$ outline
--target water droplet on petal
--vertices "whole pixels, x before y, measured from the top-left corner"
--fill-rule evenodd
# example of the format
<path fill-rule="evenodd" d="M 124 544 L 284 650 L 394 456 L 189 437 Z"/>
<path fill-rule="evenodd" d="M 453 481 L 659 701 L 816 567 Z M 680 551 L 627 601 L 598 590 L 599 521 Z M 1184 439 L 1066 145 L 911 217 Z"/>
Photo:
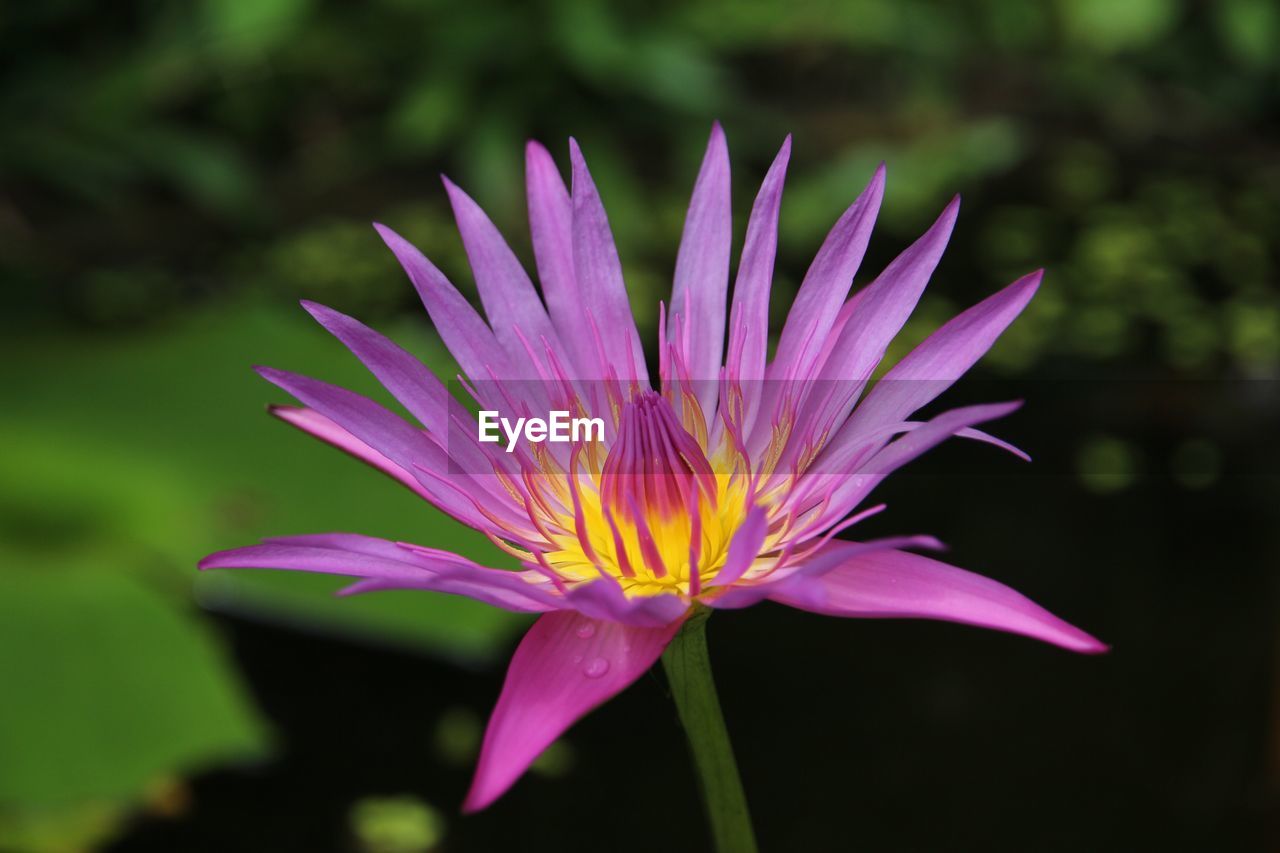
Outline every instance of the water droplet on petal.
<path fill-rule="evenodd" d="M 579 626 L 576 631 L 576 636 L 582 639 L 588 639 L 594 636 L 597 630 L 595 624 L 591 622 L 586 622 Z"/>
<path fill-rule="evenodd" d="M 608 660 L 597 657 L 589 661 L 583 669 L 583 674 L 590 678 L 599 678 L 605 675 L 609 671 L 610 665 Z"/>

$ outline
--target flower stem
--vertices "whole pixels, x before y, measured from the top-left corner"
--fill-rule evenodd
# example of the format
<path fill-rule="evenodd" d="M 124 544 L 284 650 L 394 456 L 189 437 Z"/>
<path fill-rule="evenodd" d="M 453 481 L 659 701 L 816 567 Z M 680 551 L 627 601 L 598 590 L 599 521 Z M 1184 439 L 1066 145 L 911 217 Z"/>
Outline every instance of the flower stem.
<path fill-rule="evenodd" d="M 713 680 L 706 640 L 706 623 L 710 610 L 699 610 L 688 619 L 663 653 L 663 663 L 680 719 L 687 735 L 700 781 L 703 798 L 710 822 L 718 853 L 755 853 L 757 846 L 744 792 Z"/>

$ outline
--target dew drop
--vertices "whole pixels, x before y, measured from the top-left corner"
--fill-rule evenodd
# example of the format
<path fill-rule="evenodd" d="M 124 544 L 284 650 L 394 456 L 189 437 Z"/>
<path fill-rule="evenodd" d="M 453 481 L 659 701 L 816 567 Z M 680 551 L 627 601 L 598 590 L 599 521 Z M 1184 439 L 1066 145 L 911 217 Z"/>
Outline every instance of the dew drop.
<path fill-rule="evenodd" d="M 599 678 L 604 676 L 609 670 L 610 666 L 609 661 L 603 658 L 597 657 L 589 661 L 583 669 L 583 674 L 590 678 Z"/>
<path fill-rule="evenodd" d="M 589 622 L 585 622 L 576 629 L 576 636 L 582 639 L 589 639 L 596 634 L 596 627 L 594 623 Z"/>

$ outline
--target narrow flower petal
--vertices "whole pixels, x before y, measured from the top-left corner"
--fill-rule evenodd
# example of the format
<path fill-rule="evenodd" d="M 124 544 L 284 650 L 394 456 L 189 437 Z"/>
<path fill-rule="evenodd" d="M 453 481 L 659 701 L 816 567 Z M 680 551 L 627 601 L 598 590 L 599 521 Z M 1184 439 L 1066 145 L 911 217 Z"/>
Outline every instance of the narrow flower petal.
<path fill-rule="evenodd" d="M 822 478 L 836 476 L 840 482 L 833 490 L 828 514 L 835 518 L 842 517 L 849 512 L 886 477 L 895 470 L 951 437 L 978 424 L 1003 417 L 1021 406 L 1020 400 L 1003 403 L 978 405 L 948 410 L 909 432 L 878 451 L 863 464 L 857 465 L 859 458 L 864 458 L 882 443 L 882 438 L 877 435 L 849 442 L 840 455 L 823 454 L 818 460 L 817 469 L 826 473 L 810 475 Z M 838 473 L 855 466 L 857 472 L 846 477 Z"/>
<path fill-rule="evenodd" d="M 699 404 L 708 417 L 714 412 L 718 387 L 716 382 L 723 357 L 726 305 L 732 229 L 731 221 L 729 156 L 724 133 L 718 121 L 713 126 L 704 158 L 693 191 L 675 267 L 670 316 L 681 321 L 668 323 L 669 335 L 696 385 Z"/>
<path fill-rule="evenodd" d="M 328 418 L 309 408 L 294 406 L 271 406 L 268 411 L 281 420 L 362 461 L 398 481 L 426 500 L 430 500 L 430 495 L 411 473 L 392 462 Z"/>
<path fill-rule="evenodd" d="M 807 376 L 844 302 L 865 252 L 884 192 L 885 170 L 882 163 L 865 190 L 846 211 L 831 230 L 802 281 L 783 328 L 771 373 L 772 378 L 784 380 Z"/>
<path fill-rule="evenodd" d="M 539 343 L 545 341 L 556 350 L 561 349 L 558 336 L 553 329 L 545 308 L 525 270 L 490 219 L 474 201 L 448 178 L 443 178 L 444 184 L 449 197 L 482 303 L 496 338 L 504 348 L 514 364 L 528 358 L 524 342 Z"/>
<path fill-rule="evenodd" d="M 486 473 L 497 468 L 509 468 L 510 459 L 495 446 L 480 444 L 470 427 L 473 417 L 426 366 L 414 356 L 384 336 L 352 318 L 325 306 L 304 300 L 301 304 L 323 327 L 340 340 L 420 423 L 436 436 L 436 443 L 447 453 L 455 471 L 470 474 L 469 482 L 476 482 L 499 500 L 506 500 L 510 495 Z"/>
<path fill-rule="evenodd" d="M 401 347 L 353 318 L 320 304 L 303 300 L 302 305 L 322 326 L 347 346 L 393 396 L 427 429 L 442 435 L 447 432 L 448 401 L 452 399 L 446 388 L 429 368 Z"/>
<path fill-rule="evenodd" d="M 586 372 L 595 361 L 589 336 L 583 336 L 584 314 L 574 266 L 573 237 L 573 202 L 550 153 L 539 143 L 531 140 L 526 147 L 526 180 L 529 223 L 536 266 L 548 313 L 565 349 L 565 357 L 579 377 L 589 376 Z"/>
<path fill-rule="evenodd" d="M 819 575 L 834 568 L 839 562 L 833 558 L 833 551 L 838 548 L 842 559 L 857 554 L 868 553 L 891 549 L 914 548 L 941 550 L 944 546 L 934 537 L 925 535 L 892 536 L 864 542 L 834 542 L 824 547 L 822 551 L 793 566 L 788 566 L 751 583 L 740 583 L 705 601 L 708 605 L 717 609 L 740 609 L 759 603 L 767 598 L 784 583 L 794 583 L 802 576 Z"/>
<path fill-rule="evenodd" d="M 821 366 L 817 374 L 821 380 L 853 386 L 866 381 L 880 362 L 888 346 L 911 315 L 942 255 L 953 229 L 960 202 L 958 195 L 947 206 L 931 228 L 911 246 L 899 255 L 872 283 L 859 293 L 826 363 Z"/>
<path fill-rule="evenodd" d="M 347 389 L 295 373 L 266 367 L 258 367 L 257 373 L 335 423 L 364 443 L 391 460 L 405 471 L 413 472 L 416 465 L 436 465 L 443 471 L 447 464 L 443 451 L 427 439 L 425 435 L 398 416 L 371 400 Z M 429 483 L 421 483 L 430 492 L 434 491 Z"/>
<path fill-rule="evenodd" d="M 634 682 L 653 665 L 680 625 L 676 622 L 661 628 L 634 628 L 565 611 L 543 615 L 523 638 L 512 659 L 503 688 L 485 733 L 475 778 L 462 808 L 469 813 L 483 809 L 508 790 L 539 754 L 577 720 Z"/>
<path fill-rule="evenodd" d="M 341 387 L 286 371 L 262 367 L 257 370 L 264 378 L 291 394 L 300 401 L 331 420 L 402 469 L 412 474 L 435 506 L 473 527 L 483 530 L 491 528 L 490 522 L 476 510 L 473 501 L 463 489 L 471 480 L 466 474 L 451 472 L 447 455 L 421 432 L 396 415 L 371 400 Z M 434 471 L 457 482 L 453 488 L 448 488 L 443 480 L 427 477 L 422 470 Z M 522 511 L 509 501 L 501 501 L 494 497 L 494 506 L 500 510 L 514 512 Z"/>
<path fill-rule="evenodd" d="M 597 338 L 603 351 L 599 353 L 597 370 L 589 378 L 604 378 L 612 371 L 621 379 L 634 380 L 644 387 L 648 387 L 648 375 L 642 348 L 627 294 L 618 255 L 603 204 L 576 141 L 570 140 L 570 148 L 573 171 L 572 183 L 574 267 L 580 296 L 591 327 L 579 330 L 580 335 Z"/>
<path fill-rule="evenodd" d="M 764 378 L 768 338 L 769 301 L 776 254 L 781 199 L 791 148 L 791 137 L 787 136 L 769 169 L 753 204 L 735 282 L 730 322 L 730 344 L 726 359 L 726 374 L 732 380 L 738 382 L 745 397 L 741 432 L 749 433 L 754 423 Z"/>
<path fill-rule="evenodd" d="M 464 596 L 507 611 L 519 613 L 543 613 L 563 608 L 545 588 L 540 589 L 530 582 L 518 580 L 519 575 L 510 571 L 501 573 L 512 576 L 510 582 L 503 583 L 491 577 L 477 578 L 461 576 L 455 569 L 448 573 L 427 578 L 392 580 L 373 578 L 358 581 L 339 590 L 337 595 L 345 597 L 376 592 L 413 590 Z M 523 585 L 524 589 L 511 588 L 517 582 Z"/>
<path fill-rule="evenodd" d="M 1021 401 L 1011 401 L 1003 403 L 985 404 L 954 409 L 941 414 L 900 438 L 879 453 L 860 469 L 859 474 L 882 478 L 958 432 L 976 424 L 1004 417 L 1021 407 Z"/>
<path fill-rule="evenodd" d="M 378 583 L 372 585 L 382 589 L 416 589 L 468 596 L 500 608 L 519 612 L 544 612 L 559 607 L 557 598 L 541 584 L 535 583 L 522 574 L 481 566 L 459 555 L 427 549 L 412 549 L 384 540 L 352 534 L 323 534 L 314 536 L 280 537 L 260 544 L 213 553 L 199 562 L 200 569 L 254 568 L 302 571 L 358 577 Z"/>
<path fill-rule="evenodd" d="M 571 588 L 565 595 L 566 605 L 588 616 L 638 627 L 660 627 L 679 620 L 690 608 L 690 602 L 680 595 L 672 594 L 637 596 L 627 596 L 623 591 L 619 582 L 612 577 L 604 576 Z"/>
<path fill-rule="evenodd" d="M 956 196 L 927 232 L 899 256 L 871 283 L 846 304 L 837 317 L 835 326 L 839 328 L 834 345 L 824 346 L 824 354 L 817 357 L 817 382 L 801 390 L 806 392 L 796 429 L 791 436 L 783 463 L 790 465 L 803 453 L 845 422 L 889 345 L 912 313 L 948 242 L 958 212 L 959 200 Z"/>
<path fill-rule="evenodd" d="M 536 378 L 531 374 L 513 373 L 503 350 L 489 327 L 475 310 L 439 270 L 409 242 L 386 226 L 376 223 L 375 228 L 396 257 L 411 280 L 443 341 L 466 374 L 472 377 L 487 377 L 490 366 L 505 378 Z"/>
<path fill-rule="evenodd" d="M 1078 652 L 1093 654 L 1108 651 L 1108 647 L 1090 635 L 1060 619 L 1016 591 L 992 579 L 920 555 L 894 550 L 885 550 L 853 556 L 837 568 L 816 577 L 808 577 L 777 585 L 768 597 L 783 604 L 827 615 L 866 618 L 919 618 L 945 620 L 1023 635 Z"/>
<path fill-rule="evenodd" d="M 915 411 L 926 405 L 948 388 L 988 351 L 998 337 L 1023 310 L 1035 294 L 1043 276 L 1041 270 L 1023 277 L 947 322 L 886 373 L 860 406 L 854 411 L 844 430 L 847 435 L 856 435 L 870 423 L 889 423 L 907 418 Z"/>

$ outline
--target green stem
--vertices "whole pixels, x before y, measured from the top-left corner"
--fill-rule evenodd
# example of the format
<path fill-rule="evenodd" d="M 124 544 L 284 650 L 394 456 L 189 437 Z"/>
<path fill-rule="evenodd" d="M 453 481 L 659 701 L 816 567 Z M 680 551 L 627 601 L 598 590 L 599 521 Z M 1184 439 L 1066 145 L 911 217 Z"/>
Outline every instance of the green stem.
<path fill-rule="evenodd" d="M 687 735 L 700 780 L 704 802 L 710 821 L 716 849 L 721 853 L 754 853 L 757 847 L 744 792 L 713 680 L 707 646 L 705 626 L 710 610 L 700 610 L 687 620 L 663 654 L 663 663 L 680 719 Z"/>

